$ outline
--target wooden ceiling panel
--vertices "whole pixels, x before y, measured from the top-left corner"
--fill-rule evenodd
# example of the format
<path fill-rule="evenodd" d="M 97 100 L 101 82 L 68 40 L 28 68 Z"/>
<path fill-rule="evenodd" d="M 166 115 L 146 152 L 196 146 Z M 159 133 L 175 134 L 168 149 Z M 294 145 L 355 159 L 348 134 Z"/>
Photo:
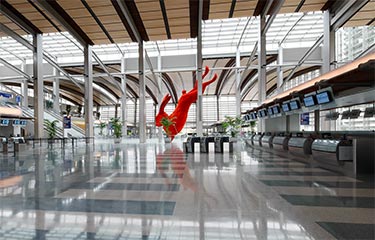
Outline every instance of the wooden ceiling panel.
<path fill-rule="evenodd" d="M 367 19 L 365 20 L 353 20 L 349 21 L 345 24 L 344 25 L 343 27 L 351 27 L 366 26 L 366 24 L 370 21 Z"/>
<path fill-rule="evenodd" d="M 284 6 L 280 9 L 279 13 L 282 14 L 289 13 L 293 13 L 297 6 Z"/>
<path fill-rule="evenodd" d="M 129 38 L 117 38 L 115 37 L 113 38 L 116 43 L 126 43 L 131 42 L 133 41 Z"/>
<path fill-rule="evenodd" d="M 145 21 L 159 19 L 161 18 L 162 20 L 162 15 L 161 11 L 156 11 L 154 12 L 140 13 L 140 15 L 143 21 Z M 167 14 L 169 13 L 168 11 Z"/>
<path fill-rule="evenodd" d="M 184 26 L 179 26 L 173 27 L 175 26 L 170 26 L 171 31 L 172 35 L 175 33 L 190 33 L 190 26 L 188 25 Z"/>
<path fill-rule="evenodd" d="M 47 21 L 44 16 L 42 16 L 39 12 L 35 11 L 34 12 L 22 13 L 22 15 L 26 17 L 29 20 L 33 22 L 35 20 L 43 20 Z"/>
<path fill-rule="evenodd" d="M 128 36 L 125 32 L 124 34 L 124 31 L 111 31 L 111 37 L 116 38 L 125 38 Z"/>
<path fill-rule="evenodd" d="M 233 16 L 234 18 L 243 17 L 248 17 L 253 16 L 253 15 L 255 8 L 253 9 L 251 9 L 239 11 L 234 11 L 234 15 Z"/>
<path fill-rule="evenodd" d="M 185 39 L 190 38 L 190 32 L 185 32 L 187 33 L 173 33 L 172 36 L 174 39 Z"/>
<path fill-rule="evenodd" d="M 157 20 L 152 20 L 144 21 L 144 26 L 145 24 L 146 29 L 156 28 L 160 28 L 164 27 L 164 21 L 163 19 L 159 19 Z"/>
<path fill-rule="evenodd" d="M 96 32 L 92 33 L 89 33 L 87 34 L 90 38 L 91 39 L 106 38 L 106 35 L 102 32 Z"/>
<path fill-rule="evenodd" d="M 91 25 L 86 25 L 82 26 L 82 30 L 87 33 L 93 33 L 98 32 L 98 26 L 96 23 Z"/>
<path fill-rule="evenodd" d="M 305 12 L 316 11 L 320 11 L 320 9 L 324 6 L 324 2 L 323 4 L 312 4 L 310 5 L 304 4 L 299 11 L 300 12 Z"/>
<path fill-rule="evenodd" d="M 33 13 L 38 11 L 32 6 L 32 5 L 27 2 L 23 2 L 22 4 L 13 4 L 13 0 L 11 3 L 11 4 L 15 9 L 23 14 L 28 13 Z"/>
<path fill-rule="evenodd" d="M 89 4 L 90 7 L 94 12 L 97 16 L 110 15 L 116 15 L 117 17 L 117 13 L 116 11 L 112 5 L 100 6 L 92 6 Z"/>
<path fill-rule="evenodd" d="M 355 14 L 351 19 L 352 20 L 359 20 L 363 19 L 363 20 L 367 19 L 370 20 L 374 18 L 375 16 L 375 9 L 372 11 L 361 11 Z"/>
<path fill-rule="evenodd" d="M 189 1 L 187 0 L 164 0 L 167 12 L 168 15 L 169 13 L 169 11 L 172 10 L 182 9 L 188 12 L 189 14 Z"/>
<path fill-rule="evenodd" d="M 360 11 L 373 11 L 375 8 L 375 1 L 371 1 L 367 3 Z"/>
<path fill-rule="evenodd" d="M 86 0 L 86 2 L 91 6 L 89 7 L 94 7 L 105 6 L 112 5 L 110 1 L 104 0 Z"/>
<path fill-rule="evenodd" d="M 210 19 L 219 19 L 228 18 L 229 12 L 217 12 L 215 13 L 210 13 L 209 16 Z"/>
<path fill-rule="evenodd" d="M 221 3 L 217 4 L 213 4 L 211 1 L 210 8 L 210 15 L 211 13 L 220 12 L 227 12 L 229 15 L 229 13 L 231 6 L 231 2 Z"/>
<path fill-rule="evenodd" d="M 91 38 L 95 45 L 106 44 L 111 44 L 111 43 L 108 38 L 104 37 L 106 38 L 99 39 L 95 39 Z"/>
<path fill-rule="evenodd" d="M 101 31 L 99 27 L 95 21 L 92 17 L 84 17 L 80 18 L 76 17 L 75 19 L 74 17 L 74 21 L 83 29 L 84 26 L 89 25 L 97 25 L 98 27 L 98 31 Z"/>
<path fill-rule="evenodd" d="M 121 19 L 118 17 L 111 15 L 106 15 L 104 16 L 99 16 L 97 17 L 101 20 L 99 21 L 105 25 L 106 24 L 117 23 L 121 23 Z"/>
<path fill-rule="evenodd" d="M 85 9 L 82 3 L 80 2 L 82 1 L 74 0 L 76 1 L 68 0 L 57 0 L 58 4 L 63 8 L 64 8 L 65 11 L 75 9 Z"/>
<path fill-rule="evenodd" d="M 187 18 L 181 17 L 183 18 L 175 18 L 171 19 L 170 17 L 169 21 L 169 25 L 172 26 L 185 26 L 190 24 L 190 22 L 188 18 Z"/>
<path fill-rule="evenodd" d="M 165 32 L 165 28 L 163 27 L 159 28 L 153 28 L 147 29 L 147 33 L 150 35 L 160 35 L 164 33 L 165 34 L 166 34 Z"/>
<path fill-rule="evenodd" d="M 161 11 L 160 5 L 159 1 L 154 1 L 152 2 L 136 3 L 137 8 L 140 13 L 144 13 L 157 11 Z"/>
<path fill-rule="evenodd" d="M 65 10 L 67 9 L 64 10 L 75 20 L 75 18 L 90 17 L 91 17 L 91 14 L 85 9 L 87 8 L 80 8 L 76 9 Z"/>
<path fill-rule="evenodd" d="M 117 31 L 121 30 L 122 31 L 126 31 L 122 23 L 107 23 L 105 26 L 106 30 L 107 28 L 107 31 L 111 32 L 112 31 Z"/>
<path fill-rule="evenodd" d="M 168 38 L 166 34 L 160 35 L 153 35 L 149 34 L 150 39 L 151 41 L 155 41 L 168 40 Z"/>
<path fill-rule="evenodd" d="M 167 10 L 168 19 L 169 18 L 176 18 L 185 17 L 189 18 L 189 10 L 185 9 L 175 9 L 173 10 Z"/>

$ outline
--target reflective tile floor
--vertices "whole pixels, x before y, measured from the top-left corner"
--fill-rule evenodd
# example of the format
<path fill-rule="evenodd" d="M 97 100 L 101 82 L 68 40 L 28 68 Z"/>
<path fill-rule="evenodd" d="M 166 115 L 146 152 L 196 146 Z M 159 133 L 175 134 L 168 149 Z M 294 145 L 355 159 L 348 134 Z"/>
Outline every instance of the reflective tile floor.
<path fill-rule="evenodd" d="M 183 154 L 182 143 L 177 141 L 173 144 L 158 144 L 156 140 L 150 140 L 145 144 L 139 144 L 134 140 L 124 140 L 122 144 L 114 145 L 111 140 L 97 140 L 94 145 L 81 144 L 73 148 L 69 146 L 63 149 L 56 145 L 53 149 L 29 146 L 28 150 L 15 156 L 0 154 L 0 239 L 179 239 L 294 239 L 374 239 L 375 217 L 375 196 L 373 180 L 363 181 L 311 166 L 271 152 L 249 148 L 238 144 L 234 154 L 201 153 Z"/>

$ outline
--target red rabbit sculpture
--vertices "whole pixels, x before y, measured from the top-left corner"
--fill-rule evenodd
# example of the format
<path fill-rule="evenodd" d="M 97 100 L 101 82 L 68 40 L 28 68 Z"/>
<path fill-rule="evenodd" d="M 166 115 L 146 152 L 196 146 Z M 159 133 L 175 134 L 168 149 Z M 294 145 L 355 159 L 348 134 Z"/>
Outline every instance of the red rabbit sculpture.
<path fill-rule="evenodd" d="M 186 122 L 189 109 L 192 103 L 195 103 L 197 99 L 197 95 L 198 91 L 197 86 L 197 80 L 194 85 L 193 89 L 187 92 L 183 89 L 182 94 L 178 101 L 177 105 L 174 111 L 169 115 L 163 110 L 171 98 L 172 97 L 168 94 L 165 95 L 160 106 L 159 112 L 155 118 L 155 123 L 157 127 L 163 126 L 164 131 L 172 141 L 176 135 L 181 131 L 184 126 Z M 212 79 L 206 82 L 202 83 L 202 94 L 208 85 L 214 82 L 217 78 L 217 74 L 215 74 Z M 204 74 L 202 76 L 202 80 L 208 73 L 210 69 L 206 66 Z"/>

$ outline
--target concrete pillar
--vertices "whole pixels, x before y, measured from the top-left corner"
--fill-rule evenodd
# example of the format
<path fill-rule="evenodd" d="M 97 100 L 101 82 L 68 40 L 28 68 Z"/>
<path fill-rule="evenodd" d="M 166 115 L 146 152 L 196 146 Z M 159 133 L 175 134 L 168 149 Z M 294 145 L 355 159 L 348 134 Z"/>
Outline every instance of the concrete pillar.
<path fill-rule="evenodd" d="M 87 44 L 84 48 L 84 78 L 85 94 L 84 92 L 85 98 L 84 106 L 85 118 L 85 133 L 86 137 L 94 137 L 93 118 L 93 78 L 92 57 L 92 46 Z M 87 139 L 86 143 L 89 143 L 93 141 L 92 139 Z"/>
<path fill-rule="evenodd" d="M 258 41 L 258 104 L 260 105 L 265 101 L 266 97 L 266 35 L 264 30 L 265 24 L 265 16 L 260 14 L 259 18 Z M 260 131 L 264 131 L 265 127 L 265 123 L 264 119 L 260 119 L 258 122 L 258 130 Z"/>
<path fill-rule="evenodd" d="M 44 105 L 43 100 L 44 102 L 43 87 L 44 83 L 43 82 L 43 53 L 42 38 L 42 34 L 37 34 L 33 36 L 33 48 L 34 46 L 33 55 L 33 68 L 34 90 L 34 116 L 35 120 L 34 123 L 34 138 L 43 138 L 43 133 L 44 127 L 43 129 L 44 115 Z"/>
<path fill-rule="evenodd" d="M 127 135 L 127 97 L 126 99 L 127 93 L 127 84 L 126 86 L 127 80 L 125 70 L 126 65 L 125 56 L 123 56 L 121 60 L 121 72 L 122 76 L 121 79 L 121 88 L 122 92 L 121 99 L 121 108 L 122 126 L 122 134 L 125 138 Z"/>
<path fill-rule="evenodd" d="M 139 74 L 139 135 L 140 143 L 145 143 L 146 141 L 146 100 L 145 102 L 146 94 L 145 86 L 144 69 L 145 71 L 144 64 L 144 50 L 143 41 L 142 41 L 138 43 L 139 47 L 139 56 L 138 60 Z"/>
<path fill-rule="evenodd" d="M 56 76 L 53 80 L 53 111 L 59 114 L 60 114 L 60 99 L 59 95 L 60 91 L 59 80 L 59 71 L 55 68 L 53 68 L 53 75 Z"/>

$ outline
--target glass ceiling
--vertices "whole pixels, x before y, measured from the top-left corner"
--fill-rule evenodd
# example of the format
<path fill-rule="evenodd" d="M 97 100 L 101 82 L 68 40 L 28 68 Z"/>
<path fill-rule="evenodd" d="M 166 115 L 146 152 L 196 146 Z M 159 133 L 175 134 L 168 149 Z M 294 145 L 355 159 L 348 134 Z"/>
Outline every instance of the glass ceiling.
<path fill-rule="evenodd" d="M 256 16 L 246 18 L 216 19 L 203 21 L 202 30 L 203 58 L 213 54 L 217 56 L 221 54 L 235 54 L 238 44 L 241 52 L 250 53 L 258 39 L 258 24 L 259 20 Z M 323 34 L 323 14 L 319 12 L 283 14 L 277 15 L 268 31 L 266 36 L 267 42 L 267 51 L 277 50 L 281 41 L 283 47 L 307 47 L 312 46 L 317 39 Z M 76 40 L 67 32 L 57 33 L 44 34 L 43 41 L 43 47 L 46 53 L 54 57 L 59 63 L 77 62 L 82 63 L 83 59 L 83 55 L 82 48 Z M 169 40 L 145 43 L 145 48 L 149 56 L 163 55 L 192 54 L 196 54 L 196 39 L 179 39 L 177 40 Z M 96 45 L 92 48 L 102 61 L 119 61 L 123 53 L 127 57 L 138 57 L 138 47 L 136 43 L 128 43 L 126 44 L 120 44 Z M 8 36 L 0 38 L 0 54 L 3 59 L 14 64 L 20 64 L 21 61 L 32 62 L 32 52 Z M 32 42 L 32 37 L 29 35 L 23 37 Z"/>

